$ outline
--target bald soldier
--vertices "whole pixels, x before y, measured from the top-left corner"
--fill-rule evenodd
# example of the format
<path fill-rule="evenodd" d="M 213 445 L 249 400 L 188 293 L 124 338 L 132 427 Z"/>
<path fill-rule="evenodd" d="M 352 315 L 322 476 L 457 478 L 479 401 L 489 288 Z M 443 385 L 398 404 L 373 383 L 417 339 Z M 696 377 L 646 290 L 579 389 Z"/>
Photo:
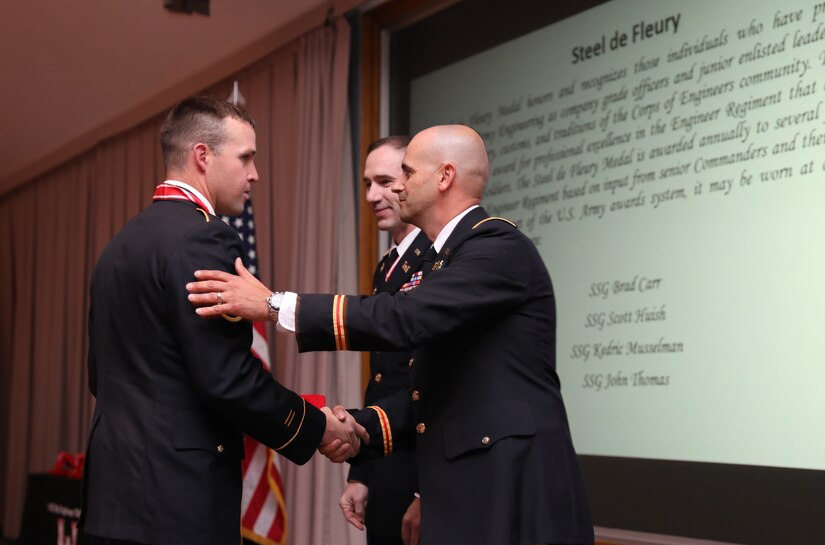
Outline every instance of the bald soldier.
<path fill-rule="evenodd" d="M 420 542 L 426 545 L 484 544 L 489 545 L 592 544 L 593 532 L 585 487 L 572 442 L 555 366 L 556 322 L 554 293 L 549 275 L 533 243 L 508 220 L 491 217 L 479 206 L 488 177 L 489 165 L 482 137 L 469 127 L 454 125 L 431 127 L 413 137 L 402 160 L 404 176 L 392 185 L 399 198 L 402 221 L 418 226 L 434 243 L 424 264 L 399 293 L 368 296 L 273 293 L 238 266 L 240 277 L 217 271 L 200 271 L 197 282 L 188 285 L 191 300 L 204 317 L 234 312 L 250 319 L 266 319 L 270 307 L 280 307 L 279 323 L 295 331 L 299 350 L 413 350 L 410 392 L 364 409 L 356 417 L 370 432 L 370 453 L 389 456 L 398 447 L 414 440 L 418 454 L 421 525 Z M 408 536 L 408 543 L 417 543 L 417 536 Z M 214 305 L 220 292 L 224 303 Z"/>

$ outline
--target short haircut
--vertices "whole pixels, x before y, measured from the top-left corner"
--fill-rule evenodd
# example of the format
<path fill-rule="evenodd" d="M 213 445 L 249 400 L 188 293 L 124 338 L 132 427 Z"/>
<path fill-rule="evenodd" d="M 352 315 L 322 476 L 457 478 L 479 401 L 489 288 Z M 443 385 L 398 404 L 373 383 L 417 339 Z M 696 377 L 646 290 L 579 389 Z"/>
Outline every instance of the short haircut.
<path fill-rule="evenodd" d="M 373 142 L 368 146 L 366 155 L 368 155 L 377 149 L 384 146 L 388 146 L 398 150 L 406 148 L 411 140 L 411 137 L 403 135 L 396 135 L 394 136 L 389 136 L 381 138 Z"/>
<path fill-rule="evenodd" d="M 218 154 L 225 140 L 223 120 L 229 117 L 245 122 L 254 128 L 255 123 L 251 116 L 242 108 L 224 100 L 201 96 L 187 99 L 176 105 L 169 113 L 161 129 L 160 138 L 164 163 L 167 171 L 184 169 L 186 153 L 196 144 L 203 143 Z"/>

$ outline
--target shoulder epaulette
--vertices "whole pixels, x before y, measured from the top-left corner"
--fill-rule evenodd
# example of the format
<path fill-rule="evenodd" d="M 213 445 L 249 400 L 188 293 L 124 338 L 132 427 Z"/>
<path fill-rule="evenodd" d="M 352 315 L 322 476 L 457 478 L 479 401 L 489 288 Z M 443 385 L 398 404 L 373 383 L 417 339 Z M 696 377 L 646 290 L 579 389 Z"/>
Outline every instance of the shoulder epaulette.
<path fill-rule="evenodd" d="M 489 217 L 480 221 L 474 225 L 472 229 L 474 229 L 478 227 L 486 222 L 494 220 L 502 221 L 509 224 L 513 227 L 517 229 L 519 227 L 515 223 L 505 218 L 501 217 Z"/>
<path fill-rule="evenodd" d="M 195 209 L 203 214 L 206 221 L 206 222 L 210 222 L 209 214 L 206 211 L 199 207 L 198 207 Z"/>

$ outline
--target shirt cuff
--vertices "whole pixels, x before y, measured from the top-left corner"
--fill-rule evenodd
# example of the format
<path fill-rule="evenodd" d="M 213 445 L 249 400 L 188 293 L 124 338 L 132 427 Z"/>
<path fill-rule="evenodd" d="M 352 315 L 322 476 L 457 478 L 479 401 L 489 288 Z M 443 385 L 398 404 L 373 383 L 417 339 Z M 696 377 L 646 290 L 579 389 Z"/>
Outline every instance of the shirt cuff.
<path fill-rule="evenodd" d="M 278 324 L 288 331 L 294 333 L 295 331 L 295 314 L 297 303 L 297 294 L 293 292 L 284 292 L 278 318 Z"/>

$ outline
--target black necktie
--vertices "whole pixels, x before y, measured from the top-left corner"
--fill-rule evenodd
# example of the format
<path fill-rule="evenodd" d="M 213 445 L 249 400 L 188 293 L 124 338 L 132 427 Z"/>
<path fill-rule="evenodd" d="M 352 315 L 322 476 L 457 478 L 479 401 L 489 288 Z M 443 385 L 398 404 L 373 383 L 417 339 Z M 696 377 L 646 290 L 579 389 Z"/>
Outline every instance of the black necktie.
<path fill-rule="evenodd" d="M 437 251 L 435 250 L 434 246 L 431 245 L 424 255 L 421 264 L 420 269 L 424 277 L 431 272 L 433 263 L 437 255 Z"/>
<path fill-rule="evenodd" d="M 384 256 L 378 264 L 374 275 L 373 288 L 379 291 L 386 283 L 386 278 L 390 268 L 398 257 L 398 252 L 396 246 Z"/>

